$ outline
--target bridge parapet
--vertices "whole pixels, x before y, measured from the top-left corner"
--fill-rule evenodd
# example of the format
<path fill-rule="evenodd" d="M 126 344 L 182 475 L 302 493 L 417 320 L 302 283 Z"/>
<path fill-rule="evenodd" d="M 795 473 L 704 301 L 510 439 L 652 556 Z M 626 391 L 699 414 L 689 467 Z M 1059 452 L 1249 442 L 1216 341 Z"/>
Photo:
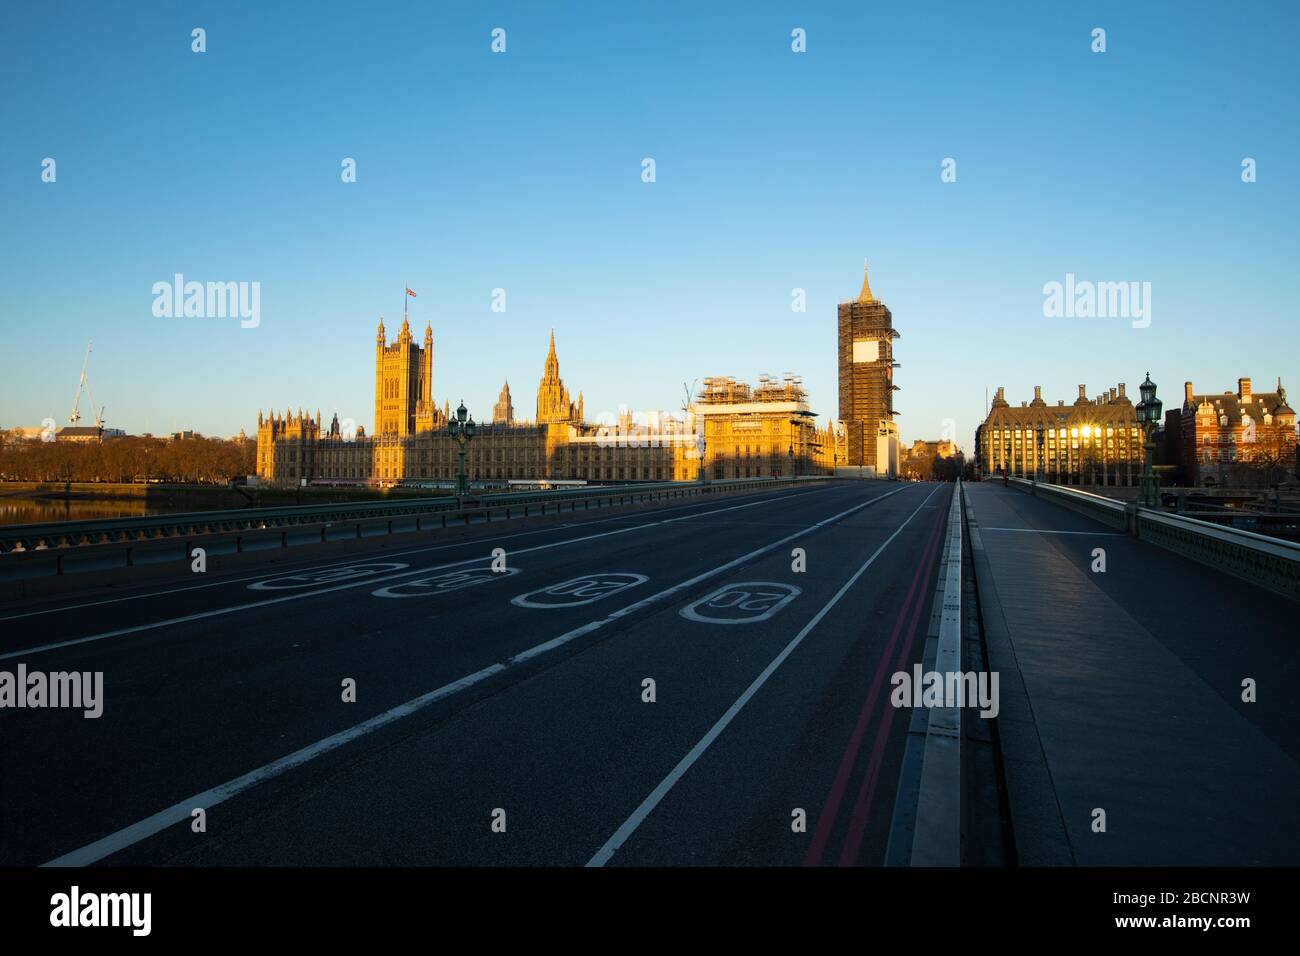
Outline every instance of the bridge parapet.
<path fill-rule="evenodd" d="M 324 543 L 344 535 L 356 538 L 431 530 L 469 521 L 490 521 L 682 498 L 783 487 L 834 480 L 819 476 L 714 480 L 707 482 L 662 482 L 465 497 L 450 496 L 393 502 L 358 502 L 77 521 L 0 527 L 0 579 L 29 571 L 57 575 L 83 569 L 79 563 L 64 561 L 65 557 L 115 559 L 131 567 L 144 552 L 162 553 L 167 560 L 188 560 L 191 548 L 222 541 L 239 553 L 248 545 L 271 543 L 282 547 L 311 542 Z"/>
<path fill-rule="evenodd" d="M 1300 601 L 1300 544 L 1183 515 L 1171 514 L 1105 498 L 1099 495 L 1047 483 L 1012 478 L 1010 484 L 1088 516 L 1102 523 L 1294 600 Z"/>

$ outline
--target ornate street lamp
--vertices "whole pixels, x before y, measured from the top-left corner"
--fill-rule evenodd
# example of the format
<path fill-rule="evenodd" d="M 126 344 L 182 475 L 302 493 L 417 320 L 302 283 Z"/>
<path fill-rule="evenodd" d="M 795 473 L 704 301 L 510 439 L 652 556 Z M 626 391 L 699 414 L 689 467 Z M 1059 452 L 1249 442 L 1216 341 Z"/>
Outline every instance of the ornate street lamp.
<path fill-rule="evenodd" d="M 1156 396 L 1157 386 L 1151 380 L 1148 371 L 1146 379 L 1140 386 L 1141 399 L 1135 410 L 1144 436 L 1144 466 L 1140 479 L 1139 504 L 1144 507 L 1160 508 L 1159 481 L 1153 470 L 1154 434 L 1161 419 L 1162 403 Z"/>
<path fill-rule="evenodd" d="M 1040 425 L 1037 429 L 1036 435 L 1037 445 L 1037 452 L 1035 472 L 1035 482 L 1039 481 L 1039 473 L 1043 474 L 1041 480 L 1046 481 L 1046 475 L 1044 459 L 1045 437 L 1044 428 Z"/>
<path fill-rule="evenodd" d="M 469 485 L 465 462 L 466 448 L 467 443 L 476 436 L 478 426 L 468 414 L 467 410 L 462 400 L 453 418 L 448 423 L 448 434 L 458 442 L 459 467 L 457 481 L 457 494 L 463 496 L 469 493 Z"/>

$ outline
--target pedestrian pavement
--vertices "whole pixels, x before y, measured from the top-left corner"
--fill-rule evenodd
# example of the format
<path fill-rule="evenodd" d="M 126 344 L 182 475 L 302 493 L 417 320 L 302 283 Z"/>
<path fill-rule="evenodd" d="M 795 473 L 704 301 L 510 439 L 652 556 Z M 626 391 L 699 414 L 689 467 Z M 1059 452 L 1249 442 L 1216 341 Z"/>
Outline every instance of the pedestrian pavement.
<path fill-rule="evenodd" d="M 1300 767 L 1297 763 L 1295 605 L 1279 596 L 1142 542 L 1022 490 L 987 482 L 967 484 L 965 502 L 990 668 L 999 672 L 1003 700 L 998 725 L 1018 860 L 1021 864 L 1138 865 L 1294 865 L 1300 857 Z M 1242 702 L 1242 681 L 1255 680 L 1260 702 Z"/>

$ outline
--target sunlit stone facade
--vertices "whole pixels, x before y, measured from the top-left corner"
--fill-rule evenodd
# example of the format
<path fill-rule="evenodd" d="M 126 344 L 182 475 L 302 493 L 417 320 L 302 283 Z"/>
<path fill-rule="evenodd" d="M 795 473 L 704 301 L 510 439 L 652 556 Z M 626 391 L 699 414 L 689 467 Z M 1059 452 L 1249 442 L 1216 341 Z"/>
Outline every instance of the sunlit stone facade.
<path fill-rule="evenodd" d="M 1085 385 L 1080 385 L 1077 399 L 1068 407 L 1062 400 L 1050 406 L 1041 397 L 1041 387 L 1035 386 L 1033 400 L 1014 408 L 1005 400 L 1004 388 L 998 387 L 987 418 L 977 429 L 977 452 L 980 471 L 985 476 L 1007 473 L 1018 478 L 1038 475 L 1053 483 L 1109 486 L 1137 484 L 1143 465 L 1142 437 L 1133 402 L 1126 396 L 1126 385 L 1122 384 L 1090 399 Z"/>
<path fill-rule="evenodd" d="M 472 481 L 571 479 L 602 482 L 692 480 L 701 477 L 701 450 L 704 456 L 704 477 L 722 478 L 827 473 L 838 446 L 833 430 L 819 431 L 797 378 L 780 383 L 762 380 L 756 390 L 733 379 L 710 378 L 684 418 L 658 413 L 636 416 L 625 410 L 614 421 L 591 423 L 584 420 L 582 394 L 573 402 L 561 377 L 553 333 L 538 389 L 535 421 L 516 420 L 508 387 L 503 388 L 490 423 L 483 423 L 466 448 L 467 469 Z M 433 351 L 432 329 L 426 328 L 422 347 L 414 344 L 406 321 L 395 343 L 387 343 L 381 319 L 376 341 L 374 433 L 339 421 L 337 414 L 325 429 L 320 416 L 294 412 L 259 414 L 257 464 L 259 478 L 286 487 L 313 482 L 369 481 L 384 484 L 452 479 L 458 468 L 458 444 L 447 435 L 449 402 L 440 410 L 432 403 Z"/>

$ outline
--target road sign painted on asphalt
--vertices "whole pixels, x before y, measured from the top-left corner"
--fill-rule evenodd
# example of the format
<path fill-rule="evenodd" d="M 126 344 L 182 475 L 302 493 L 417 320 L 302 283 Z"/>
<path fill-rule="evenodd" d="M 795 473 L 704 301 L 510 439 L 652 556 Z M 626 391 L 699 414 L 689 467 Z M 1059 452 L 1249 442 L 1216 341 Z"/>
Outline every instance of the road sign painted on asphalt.
<path fill-rule="evenodd" d="M 750 624 L 771 618 L 801 593 L 801 589 L 789 584 L 769 582 L 741 582 L 727 585 L 681 609 L 678 613 L 686 619 L 710 624 Z"/>
<path fill-rule="evenodd" d="M 517 606 L 533 608 L 562 608 L 589 604 L 645 582 L 649 578 L 642 574 L 619 572 L 599 572 L 585 575 L 514 597 L 511 603 Z"/>
<path fill-rule="evenodd" d="M 407 563 L 386 562 L 361 564 L 348 566 L 316 569 L 256 582 L 248 585 L 248 589 L 261 590 L 275 590 L 304 588 L 332 584 L 353 579 L 401 570 L 408 567 Z"/>
<path fill-rule="evenodd" d="M 489 566 L 451 571 L 425 578 L 400 583 L 382 588 L 372 592 L 373 596 L 387 598 L 408 598 L 433 596 L 509 577 L 520 572 L 519 568 L 509 568 L 499 571 L 493 571 Z"/>

